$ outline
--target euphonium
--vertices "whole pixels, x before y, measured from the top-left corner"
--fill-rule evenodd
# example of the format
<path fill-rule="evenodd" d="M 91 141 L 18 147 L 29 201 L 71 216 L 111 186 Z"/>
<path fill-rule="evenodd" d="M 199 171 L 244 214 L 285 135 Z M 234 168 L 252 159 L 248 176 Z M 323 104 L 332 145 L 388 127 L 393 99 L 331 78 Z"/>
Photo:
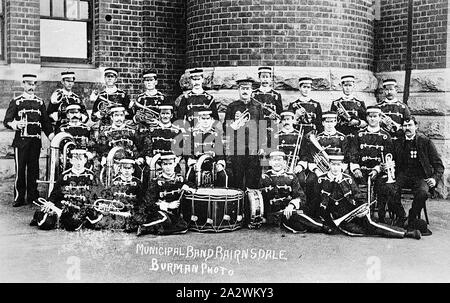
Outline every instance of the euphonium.
<path fill-rule="evenodd" d="M 330 166 L 328 158 L 324 148 L 321 146 L 316 137 L 314 134 L 310 134 L 309 137 L 310 142 L 320 151 L 318 152 L 317 152 L 312 155 L 315 163 L 319 169 L 320 170 L 324 173 L 328 172 L 330 170 Z"/>
<path fill-rule="evenodd" d="M 138 109 L 136 112 L 135 116 L 133 118 L 134 122 L 138 123 L 138 122 L 142 123 L 155 124 L 159 124 L 159 113 L 151 108 L 141 104 L 135 101 L 135 105 Z"/>
<path fill-rule="evenodd" d="M 382 161 L 386 170 L 387 175 L 388 179 L 386 182 L 387 183 L 395 183 L 395 161 L 393 161 L 393 155 L 390 153 L 386 154 L 386 156 L 385 157 L 383 151 L 381 155 L 382 157 Z"/>
<path fill-rule="evenodd" d="M 215 166 L 213 157 L 209 154 L 203 154 L 197 161 L 195 165 L 195 170 L 197 186 L 200 187 L 204 187 L 213 184 L 216 179 L 216 174 L 217 174 Z M 212 162 L 211 169 L 210 171 L 202 170 L 203 165 L 207 160 Z"/>
<path fill-rule="evenodd" d="M 120 105 L 119 103 L 115 102 L 103 97 L 100 95 L 98 95 L 98 97 L 101 101 L 98 104 L 98 110 L 105 116 L 108 112 L 109 108 L 116 105 Z"/>
<path fill-rule="evenodd" d="M 231 123 L 230 126 L 232 129 L 237 130 L 245 125 L 250 119 L 250 113 L 247 108 L 240 116 L 240 117 Z"/>

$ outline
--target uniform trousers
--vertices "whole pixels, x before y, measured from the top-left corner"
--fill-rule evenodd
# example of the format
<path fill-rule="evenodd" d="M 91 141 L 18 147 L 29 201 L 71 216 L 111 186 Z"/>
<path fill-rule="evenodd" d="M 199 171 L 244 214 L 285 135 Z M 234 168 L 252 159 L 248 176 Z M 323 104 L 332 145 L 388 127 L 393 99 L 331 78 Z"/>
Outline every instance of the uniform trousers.
<path fill-rule="evenodd" d="M 31 203 L 39 197 L 39 193 L 37 187 L 37 180 L 39 176 L 39 159 L 41 148 L 41 143 L 40 139 L 31 139 L 22 147 L 14 147 L 15 157 L 15 164 L 16 174 L 14 188 L 14 199 L 15 203 L 24 203 L 26 196 L 27 203 Z"/>

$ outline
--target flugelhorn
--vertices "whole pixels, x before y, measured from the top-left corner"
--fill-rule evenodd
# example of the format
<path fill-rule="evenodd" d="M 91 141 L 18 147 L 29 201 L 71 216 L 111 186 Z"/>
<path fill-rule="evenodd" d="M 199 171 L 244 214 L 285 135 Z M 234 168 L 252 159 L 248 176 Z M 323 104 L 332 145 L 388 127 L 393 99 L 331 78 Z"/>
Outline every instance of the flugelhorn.
<path fill-rule="evenodd" d="M 383 151 L 381 154 L 382 162 L 384 165 L 388 179 L 386 182 L 387 184 L 391 183 L 395 183 L 395 161 L 393 161 L 393 155 L 390 153 L 386 154 L 386 156 L 385 157 Z"/>
<path fill-rule="evenodd" d="M 345 121 L 346 122 L 350 122 L 352 118 L 351 117 L 350 113 L 345 108 L 342 103 L 341 101 L 336 101 L 335 103 L 338 109 L 338 113 L 339 117 Z"/>
<path fill-rule="evenodd" d="M 242 112 L 238 119 L 234 120 L 230 125 L 231 128 L 235 130 L 237 130 L 245 125 L 250 119 L 250 113 L 247 108 L 244 112 Z"/>
<path fill-rule="evenodd" d="M 274 110 L 265 103 L 258 100 L 254 98 L 251 99 L 255 101 L 255 102 L 261 105 L 261 107 L 270 113 L 270 115 L 274 115 L 276 120 L 281 120 L 281 116 Z"/>

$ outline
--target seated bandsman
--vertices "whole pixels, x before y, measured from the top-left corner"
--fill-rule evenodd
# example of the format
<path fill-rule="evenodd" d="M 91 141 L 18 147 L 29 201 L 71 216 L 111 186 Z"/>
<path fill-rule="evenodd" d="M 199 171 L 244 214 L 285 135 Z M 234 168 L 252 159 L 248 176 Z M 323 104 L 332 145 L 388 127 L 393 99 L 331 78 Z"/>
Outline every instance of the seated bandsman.
<path fill-rule="evenodd" d="M 434 189 L 441 179 L 444 172 L 444 166 L 433 142 L 428 138 L 421 134 L 417 133 L 417 122 L 414 116 L 409 120 L 405 120 L 403 124 L 404 135 L 400 137 L 397 145 L 396 178 L 398 188 L 397 199 L 401 201 L 401 192 L 403 188 L 411 188 L 414 195 L 411 208 L 408 215 L 408 226 L 413 226 L 415 220 L 419 219 L 422 210 L 425 206 L 426 201 L 428 198 L 430 189 Z"/>
<path fill-rule="evenodd" d="M 304 214 L 302 210 L 304 206 L 300 198 L 301 188 L 297 177 L 293 174 L 286 171 L 286 166 L 285 153 L 280 151 L 274 151 L 270 153 L 269 165 L 272 168 L 262 175 L 260 186 L 264 202 L 264 216 L 268 224 L 276 224 L 281 226 L 294 233 L 310 231 L 311 232 L 330 232 L 330 229 L 321 223 Z"/>
<path fill-rule="evenodd" d="M 369 177 L 373 180 L 374 187 L 374 191 L 377 196 L 378 204 L 378 219 L 380 223 L 385 223 L 386 203 L 389 209 L 397 218 L 396 226 L 397 225 L 402 227 L 406 220 L 406 214 L 401 202 L 395 199 L 396 190 L 395 177 L 390 168 L 394 162 L 394 150 L 390 135 L 380 127 L 381 115 L 381 109 L 377 106 L 369 106 L 367 109 L 367 118 L 368 126 L 358 132 L 352 141 L 349 154 L 350 160 L 350 170 L 355 177 L 358 184 L 366 184 Z"/>
<path fill-rule="evenodd" d="M 370 195 L 370 202 L 365 198 L 350 175 L 343 173 L 344 164 L 343 166 L 344 154 L 329 154 L 330 168 L 329 172 L 319 178 L 318 182 L 321 194 L 321 212 L 324 219 L 328 222 L 329 226 L 333 226 L 345 234 L 351 236 L 376 235 L 391 238 L 410 238 L 421 239 L 421 233 L 417 230 L 407 231 L 401 228 L 373 222 L 370 216 L 370 203 L 373 203 L 373 195 Z"/>
<path fill-rule="evenodd" d="M 320 192 L 317 182 L 318 178 L 328 172 L 329 168 L 329 164 L 328 155 L 331 153 L 343 153 L 345 157 L 344 161 L 345 165 L 344 169 L 346 170 L 349 162 L 348 155 L 348 145 L 346 136 L 336 130 L 337 120 L 338 115 L 334 112 L 325 112 L 322 116 L 322 123 L 324 131 L 316 135 L 311 133 L 310 136 L 306 136 L 305 141 L 306 148 L 304 148 L 303 159 L 307 158 L 309 174 L 307 176 L 305 184 L 307 196 L 307 203 L 310 216 L 319 217 Z M 303 186 L 302 182 L 299 183 Z"/>
<path fill-rule="evenodd" d="M 115 147 L 122 147 L 126 151 L 130 153 L 132 157 L 137 156 L 137 148 L 139 140 L 136 129 L 130 124 L 125 121 L 126 113 L 126 109 L 122 106 L 115 106 L 110 109 L 111 115 L 111 125 L 102 126 L 98 138 L 94 144 L 94 148 L 101 162 L 102 165 L 104 165 L 109 152 Z"/>
<path fill-rule="evenodd" d="M 341 76 L 341 82 L 343 94 L 340 98 L 332 102 L 330 110 L 338 113 L 338 122 L 336 128 L 338 131 L 351 138 L 355 136 L 354 135 L 358 130 L 367 126 L 366 118 L 366 107 L 364 101 L 359 100 L 354 97 L 353 94 L 355 79 L 356 78 L 352 75 Z"/>
<path fill-rule="evenodd" d="M 197 112 L 198 118 L 197 125 L 192 129 L 190 141 L 191 148 L 187 153 L 187 162 L 189 169 L 185 178 L 197 186 L 206 187 L 212 186 L 217 187 L 227 187 L 227 176 L 225 172 L 225 154 L 224 145 L 222 139 L 222 128 L 218 121 L 214 121 L 211 116 L 211 110 L 204 108 Z"/>
<path fill-rule="evenodd" d="M 176 162 L 176 157 L 173 153 L 160 156 L 162 171 L 156 178 L 150 180 L 148 188 L 145 194 L 143 205 L 139 209 L 136 218 L 139 225 L 137 235 L 151 234 L 164 235 L 181 233 L 185 233 L 188 229 L 188 225 L 182 217 L 180 204 L 182 197 L 184 191 L 191 192 L 192 190 L 187 184 L 185 179 L 182 175 L 175 172 Z"/>
<path fill-rule="evenodd" d="M 77 104 L 80 106 L 81 120 L 84 124 L 88 121 L 89 117 L 84 101 L 76 94 L 72 91 L 75 81 L 75 72 L 61 72 L 61 83 L 63 87 L 61 89 L 57 89 L 52 95 L 49 103 L 47 108 L 47 112 L 50 118 L 55 125 L 55 130 L 57 131 L 61 125 L 67 123 L 67 112 L 66 107 L 73 104 Z"/>
<path fill-rule="evenodd" d="M 402 126 L 404 121 L 410 119 L 411 115 L 410 111 L 407 105 L 397 98 L 397 90 L 398 88 L 396 79 L 388 79 L 383 81 L 383 86 L 385 98 L 379 105 L 381 109 L 382 113 L 382 121 L 381 125 L 391 136 L 393 144 L 397 145 L 397 139 L 404 134 L 402 134 Z"/>
<path fill-rule="evenodd" d="M 90 140 L 90 128 L 86 124 L 82 122 L 82 118 L 81 107 L 79 104 L 71 104 L 66 107 L 66 112 L 67 122 L 61 126 L 57 132 L 64 132 L 68 133 L 73 136 L 75 143 L 77 148 L 82 149 L 88 149 Z"/>
<path fill-rule="evenodd" d="M 133 216 L 135 212 L 135 208 L 139 209 L 143 197 L 142 184 L 141 180 L 134 176 L 135 168 L 135 160 L 127 158 L 123 158 L 118 161 L 118 174 L 113 179 L 110 187 L 102 189 L 100 194 L 101 200 L 97 201 L 100 208 L 87 218 L 90 223 L 89 227 L 95 229 L 125 229 L 128 231 L 137 231 L 137 225 Z M 101 208 L 102 203 L 107 206 L 104 212 Z"/>
<path fill-rule="evenodd" d="M 289 104 L 288 109 L 294 111 L 296 115 L 297 125 L 298 127 L 302 126 L 304 134 L 308 134 L 311 131 L 322 132 L 321 118 L 322 120 L 322 109 L 320 103 L 314 100 L 309 97 L 312 87 L 313 78 L 307 77 L 303 77 L 299 79 L 299 85 L 300 97 L 295 101 Z"/>
<path fill-rule="evenodd" d="M 204 76 L 203 69 L 196 68 L 189 71 L 189 76 L 192 88 L 187 94 L 183 94 L 180 99 L 179 104 L 176 108 L 177 114 L 177 120 L 183 120 L 189 122 L 189 126 L 193 127 L 196 123 L 194 114 L 201 108 L 208 107 L 212 112 L 212 116 L 217 122 L 219 119 L 219 117 L 216 103 L 213 96 L 206 92 L 203 87 L 204 80 Z"/>
<path fill-rule="evenodd" d="M 116 85 L 118 78 L 119 73 L 117 69 L 111 68 L 106 68 L 104 72 L 105 85 L 105 89 L 99 93 L 94 90 L 90 97 L 90 101 L 94 102 L 92 111 L 91 120 L 94 122 L 99 122 L 100 120 L 99 126 L 107 125 L 111 123 L 109 115 L 110 115 L 109 109 L 115 105 L 120 105 L 124 107 L 126 111 L 125 118 L 130 121 L 133 117 L 133 112 L 130 106 L 130 98 L 128 94 L 123 90 L 119 89 Z"/>
<path fill-rule="evenodd" d="M 158 117 L 161 104 L 162 106 L 165 102 L 165 96 L 155 88 L 158 83 L 156 71 L 146 71 L 143 75 L 143 80 L 145 88 L 145 92 L 144 92 L 137 97 L 136 101 L 130 103 L 134 113 L 133 121 L 138 124 L 141 124 L 145 128 L 158 126 Z"/>
<path fill-rule="evenodd" d="M 41 228 L 46 229 L 52 229 L 56 227 L 55 207 L 62 212 L 59 219 L 60 227 L 68 231 L 72 231 L 80 229 L 86 221 L 86 217 L 91 211 L 89 207 L 97 198 L 97 194 L 96 189 L 98 185 L 98 181 L 93 171 L 86 168 L 86 164 L 88 160 L 89 154 L 86 150 L 80 149 L 74 149 L 70 151 L 71 156 L 70 161 L 72 167 L 62 173 L 58 179 L 50 196 L 47 202 L 45 202 L 41 210 L 36 211 L 33 219 L 29 225 L 37 225 Z"/>

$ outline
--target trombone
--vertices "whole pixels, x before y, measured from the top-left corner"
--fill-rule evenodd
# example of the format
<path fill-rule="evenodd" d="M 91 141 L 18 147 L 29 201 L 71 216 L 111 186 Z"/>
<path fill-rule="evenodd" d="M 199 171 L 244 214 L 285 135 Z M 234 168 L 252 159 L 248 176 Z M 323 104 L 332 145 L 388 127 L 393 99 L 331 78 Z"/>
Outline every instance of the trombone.
<path fill-rule="evenodd" d="M 289 167 L 288 172 L 293 173 L 294 171 L 294 169 L 297 163 L 296 159 L 299 157 L 299 154 L 302 142 L 304 132 L 303 125 L 300 125 L 300 131 L 298 136 L 293 154 L 291 160 L 291 162 L 288 167 Z"/>

